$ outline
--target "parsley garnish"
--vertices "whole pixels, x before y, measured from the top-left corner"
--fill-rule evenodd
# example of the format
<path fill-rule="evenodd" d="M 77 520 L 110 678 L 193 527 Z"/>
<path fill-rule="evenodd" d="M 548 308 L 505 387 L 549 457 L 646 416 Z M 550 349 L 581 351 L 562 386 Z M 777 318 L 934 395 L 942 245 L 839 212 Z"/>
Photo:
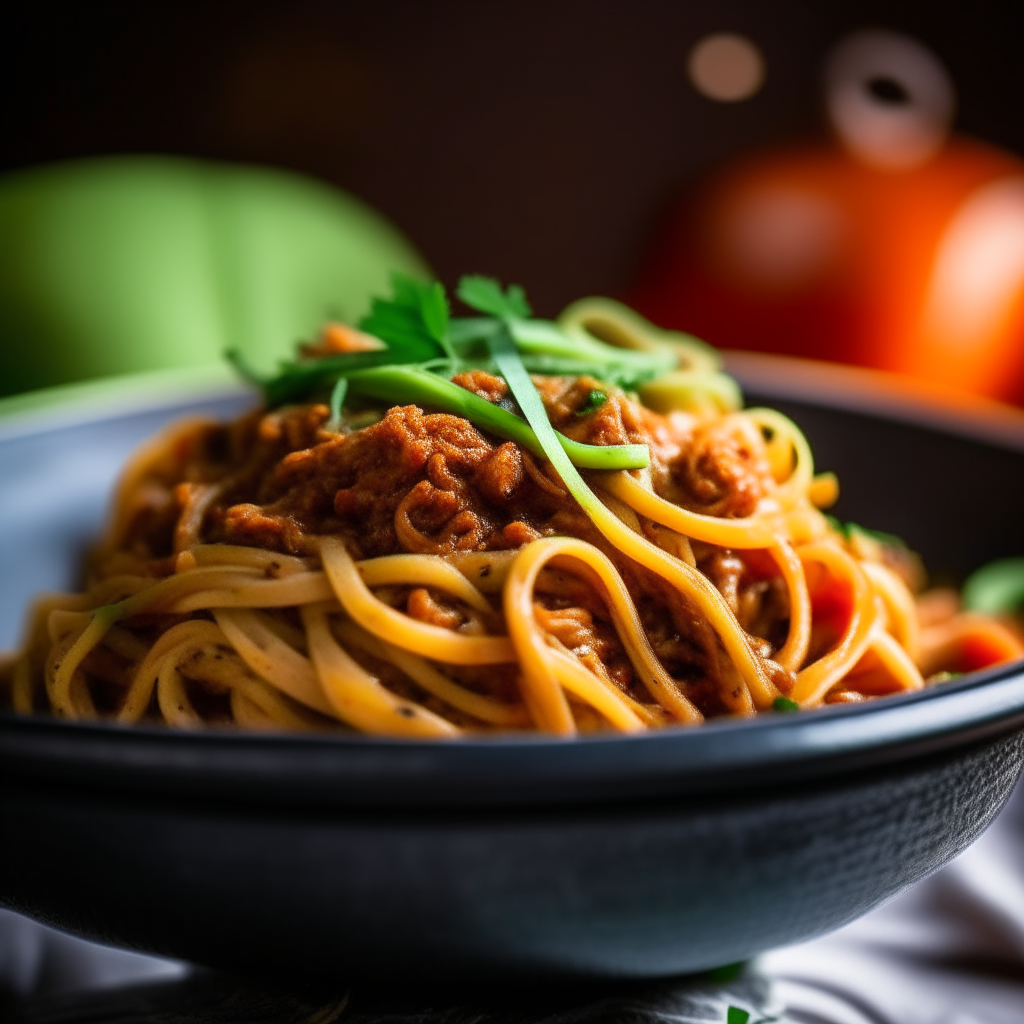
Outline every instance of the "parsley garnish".
<path fill-rule="evenodd" d="M 828 523 L 830 528 L 834 531 L 842 534 L 844 538 L 847 536 L 847 529 L 845 524 L 838 518 L 830 514 L 825 514 L 824 517 Z"/>
<path fill-rule="evenodd" d="M 746 1024 L 750 1019 L 750 1012 L 730 1004 L 727 1010 L 726 1024 Z"/>
<path fill-rule="evenodd" d="M 527 373 L 574 376 L 588 375 L 629 389 L 675 368 L 677 358 L 670 348 L 652 352 L 617 348 L 593 338 L 571 337 L 553 322 L 527 318 L 531 310 L 520 287 L 512 285 L 503 290 L 495 280 L 476 276 L 461 279 L 458 295 L 473 308 L 489 315 L 451 319 L 444 288 L 439 282 L 425 283 L 394 273 L 390 298 L 374 298 L 370 312 L 359 324 L 360 329 L 382 340 L 386 346 L 379 351 L 344 353 L 284 362 L 276 374 L 264 378 L 249 368 L 236 351 L 226 355 L 242 376 L 262 389 L 268 408 L 327 395 L 337 378 L 378 367 L 410 366 L 449 377 L 463 369 L 474 368 L 494 372 L 498 370 L 489 352 L 488 337 L 496 331 L 508 329 Z"/>
<path fill-rule="evenodd" d="M 646 445 L 590 446 L 573 442 L 551 430 L 539 398 L 525 420 L 481 401 L 449 382 L 449 378 L 464 369 L 475 368 L 504 375 L 508 365 L 528 383 L 530 374 L 589 376 L 628 389 L 676 368 L 678 356 L 669 345 L 649 351 L 618 348 L 591 336 L 568 334 L 553 322 L 530 318 L 531 311 L 522 288 L 479 276 L 463 277 L 457 291 L 462 301 L 482 316 L 451 318 L 445 288 L 438 282 L 421 282 L 397 273 L 392 275 L 392 296 L 373 300 L 370 312 L 359 324 L 360 329 L 385 343 L 380 350 L 304 356 L 282 364 L 277 373 L 264 378 L 250 369 L 236 352 L 227 355 L 240 374 L 261 388 L 268 408 L 309 400 L 330 401 L 329 430 L 339 428 L 342 403 L 352 392 L 393 404 L 400 402 L 420 404 L 464 416 L 478 426 L 517 441 L 536 453 L 546 453 L 556 440 L 573 465 L 597 469 L 641 468 L 650 462 Z M 608 397 L 603 390 L 593 389 L 580 412 L 592 412 Z"/>
<path fill-rule="evenodd" d="M 390 299 L 374 298 L 370 314 L 359 322 L 360 329 L 379 338 L 387 343 L 391 362 L 425 362 L 440 356 L 451 358 L 452 354 L 448 341 L 449 307 L 443 286 L 439 282 L 421 283 L 397 272 L 392 274 L 393 295 Z"/>
<path fill-rule="evenodd" d="M 467 306 L 497 318 L 526 318 L 530 316 L 531 310 L 520 285 L 511 284 L 503 291 L 497 281 L 492 278 L 476 275 L 469 275 L 461 278 L 457 290 L 457 295 Z"/>
<path fill-rule="evenodd" d="M 825 515 L 826 519 L 833 530 L 841 534 L 846 540 L 850 540 L 856 534 L 861 534 L 891 548 L 908 549 L 906 542 L 897 535 L 864 527 L 854 522 L 844 523 L 833 515 Z"/>
<path fill-rule="evenodd" d="M 975 571 L 966 581 L 963 588 L 964 605 L 967 609 L 988 614 L 1013 614 L 1024 608 L 1024 558 L 1016 557 L 992 562 Z"/>
<path fill-rule="evenodd" d="M 782 713 L 788 713 L 800 711 L 800 704 L 785 696 L 778 696 L 773 702 L 772 706 L 774 711 Z"/>
<path fill-rule="evenodd" d="M 608 397 L 605 392 L 597 389 L 592 389 L 588 394 L 584 402 L 575 414 L 581 416 L 587 415 L 595 411 L 607 401 Z"/>
<path fill-rule="evenodd" d="M 745 962 L 739 962 L 725 965 L 712 969 L 709 973 L 710 979 L 714 982 L 722 984 L 730 982 L 736 979 L 742 972 L 745 966 Z"/>

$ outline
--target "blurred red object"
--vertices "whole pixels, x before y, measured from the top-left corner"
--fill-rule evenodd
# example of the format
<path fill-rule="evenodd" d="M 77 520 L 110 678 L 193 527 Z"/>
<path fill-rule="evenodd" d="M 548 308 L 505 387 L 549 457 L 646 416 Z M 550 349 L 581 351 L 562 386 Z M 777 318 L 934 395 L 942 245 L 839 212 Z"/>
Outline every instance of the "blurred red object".
<path fill-rule="evenodd" d="M 864 32 L 843 42 L 828 62 L 826 98 L 835 141 L 757 154 L 724 169 L 676 209 L 629 300 L 656 323 L 692 332 L 720 347 L 774 352 L 859 364 L 912 375 L 951 387 L 1024 404 L 1024 162 L 989 145 L 947 134 L 955 103 L 949 79 L 935 57 L 913 40 L 890 33 Z"/>

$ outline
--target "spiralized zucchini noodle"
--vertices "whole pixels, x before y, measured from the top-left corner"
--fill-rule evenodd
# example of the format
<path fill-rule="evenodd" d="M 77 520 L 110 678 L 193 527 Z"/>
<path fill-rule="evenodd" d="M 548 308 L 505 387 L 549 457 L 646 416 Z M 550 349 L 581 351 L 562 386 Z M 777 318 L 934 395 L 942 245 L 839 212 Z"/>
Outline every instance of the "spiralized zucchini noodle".
<path fill-rule="evenodd" d="M 8 702 L 18 713 L 51 713 L 66 720 L 259 730 L 351 730 L 388 737 L 441 738 L 500 731 L 631 732 L 870 699 L 1024 656 L 1019 636 L 1004 621 L 958 610 L 955 600 L 924 592 L 917 556 L 886 537 L 836 523 L 823 513 L 839 494 L 835 477 L 815 472 L 810 446 L 796 425 L 777 411 L 740 408 L 738 388 L 719 369 L 716 353 L 687 336 L 661 331 L 619 304 L 599 298 L 575 303 L 554 325 L 532 320 L 512 289 L 493 303 L 478 286 L 477 308 L 492 317 L 449 322 L 443 291 L 405 291 L 406 307 L 426 332 L 416 362 L 397 359 L 399 331 L 387 324 L 403 297 L 398 285 L 393 306 L 379 305 L 360 331 L 336 323 L 264 389 L 268 404 L 228 425 L 196 420 L 175 424 L 135 453 L 122 474 L 105 534 L 91 557 L 83 593 L 42 595 L 31 609 L 23 644 L 1 671 Z M 447 362 L 428 366 L 430 336 Z"/>

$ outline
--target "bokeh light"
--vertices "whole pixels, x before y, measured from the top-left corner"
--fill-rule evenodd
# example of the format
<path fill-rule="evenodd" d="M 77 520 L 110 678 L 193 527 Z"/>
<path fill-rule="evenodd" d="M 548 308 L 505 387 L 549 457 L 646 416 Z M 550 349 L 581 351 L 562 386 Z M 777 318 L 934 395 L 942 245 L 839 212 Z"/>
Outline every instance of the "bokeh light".
<path fill-rule="evenodd" d="M 735 102 L 748 99 L 759 91 L 765 79 L 765 63 L 759 48 L 747 37 L 730 33 L 715 33 L 700 40 L 691 51 L 688 63 L 689 76 L 695 88 L 707 98 L 721 102 Z"/>

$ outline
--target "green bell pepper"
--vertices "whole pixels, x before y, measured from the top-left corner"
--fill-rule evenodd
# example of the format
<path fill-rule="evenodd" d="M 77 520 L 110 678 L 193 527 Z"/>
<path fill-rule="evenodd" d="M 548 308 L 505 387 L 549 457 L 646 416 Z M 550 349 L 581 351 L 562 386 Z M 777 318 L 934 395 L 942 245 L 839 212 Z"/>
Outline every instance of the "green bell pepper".
<path fill-rule="evenodd" d="M 378 214 L 350 196 L 298 175 L 265 169 L 156 157 L 122 157 L 81 161 L 15 173 L 0 179 L 0 396 L 77 380 L 160 368 L 212 365 L 230 348 L 241 351 L 249 363 L 268 372 L 301 339 L 311 339 L 327 318 L 357 321 L 369 308 L 371 295 L 386 290 L 392 269 L 423 277 L 426 266 L 408 242 Z"/>

